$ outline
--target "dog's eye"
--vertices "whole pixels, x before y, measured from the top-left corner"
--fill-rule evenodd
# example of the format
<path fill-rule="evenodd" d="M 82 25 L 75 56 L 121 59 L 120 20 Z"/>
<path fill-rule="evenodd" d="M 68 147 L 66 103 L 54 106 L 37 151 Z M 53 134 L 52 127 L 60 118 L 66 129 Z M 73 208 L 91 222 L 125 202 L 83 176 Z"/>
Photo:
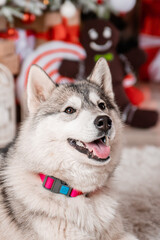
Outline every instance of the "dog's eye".
<path fill-rule="evenodd" d="M 106 107 L 104 103 L 102 102 L 101 101 L 98 105 L 98 106 L 101 110 L 105 110 Z"/>
<path fill-rule="evenodd" d="M 67 107 L 64 112 L 68 114 L 72 114 L 76 112 L 76 110 L 75 109 L 71 107 Z"/>

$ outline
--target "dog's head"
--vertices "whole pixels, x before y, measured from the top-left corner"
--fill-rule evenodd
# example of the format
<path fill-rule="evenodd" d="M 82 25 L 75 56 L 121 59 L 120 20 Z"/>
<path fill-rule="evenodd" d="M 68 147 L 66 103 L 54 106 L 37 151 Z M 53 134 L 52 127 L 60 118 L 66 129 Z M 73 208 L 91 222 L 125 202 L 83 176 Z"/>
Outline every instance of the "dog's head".
<path fill-rule="evenodd" d="M 112 90 L 111 75 L 107 63 L 102 57 L 97 63 L 93 71 L 88 80 L 78 81 L 73 84 L 62 84 L 57 86 L 46 74 L 42 69 L 37 66 L 33 65 L 30 70 L 27 89 L 28 97 L 28 107 L 30 115 L 26 129 L 29 135 L 28 141 L 30 141 L 30 156 L 31 162 L 27 165 L 35 172 L 41 172 L 44 174 L 54 176 L 66 182 L 71 186 L 83 192 L 93 191 L 99 187 L 103 186 L 118 164 L 119 158 L 119 144 L 121 140 L 120 136 L 121 132 L 121 123 L 117 106 L 114 101 L 114 95 Z"/>

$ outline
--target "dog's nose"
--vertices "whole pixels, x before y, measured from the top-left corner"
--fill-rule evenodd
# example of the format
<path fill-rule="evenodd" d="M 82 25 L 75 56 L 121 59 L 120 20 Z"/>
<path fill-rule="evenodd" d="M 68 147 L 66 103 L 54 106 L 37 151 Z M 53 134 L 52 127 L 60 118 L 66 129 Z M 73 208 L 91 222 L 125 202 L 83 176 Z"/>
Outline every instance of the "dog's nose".
<path fill-rule="evenodd" d="M 95 119 L 94 123 L 97 129 L 102 131 L 106 132 L 111 129 L 112 125 L 112 120 L 107 116 L 99 116 Z"/>

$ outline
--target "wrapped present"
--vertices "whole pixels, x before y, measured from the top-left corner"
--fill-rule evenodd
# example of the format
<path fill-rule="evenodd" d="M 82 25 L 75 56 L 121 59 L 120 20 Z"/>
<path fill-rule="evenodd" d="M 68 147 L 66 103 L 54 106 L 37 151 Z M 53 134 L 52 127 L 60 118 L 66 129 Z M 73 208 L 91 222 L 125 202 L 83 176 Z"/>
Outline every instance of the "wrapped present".
<path fill-rule="evenodd" d="M 72 13 L 68 16 L 64 15 L 63 11 L 59 12 L 58 11 L 56 12 L 48 12 L 44 14 L 44 25 L 45 29 L 55 26 L 62 23 L 64 17 L 67 21 L 67 25 L 73 26 L 74 25 L 79 25 L 80 23 L 80 11 L 79 9 L 75 9 L 75 11 L 72 15 Z"/>
<path fill-rule="evenodd" d="M 44 14 L 43 22 L 43 26 L 39 31 L 37 28 L 36 35 L 36 47 L 37 47 L 42 44 L 55 38 L 53 36 L 53 31 L 52 29 L 56 26 L 62 25 L 61 24 L 62 20 L 61 16 L 59 12 L 48 12 Z M 62 39 L 61 37 L 60 39 Z M 61 30 L 60 31 L 61 33 Z"/>
<path fill-rule="evenodd" d="M 19 73 L 19 69 L 20 65 L 19 56 L 16 54 L 15 39 L 11 40 L 6 34 L 9 34 L 6 32 L 2 32 L 4 33 L 0 33 L 0 63 L 6 66 L 10 70 L 12 74 L 17 74 Z M 7 36 L 7 38 L 4 37 Z M 5 38 L 2 38 L 3 37 Z"/>
<path fill-rule="evenodd" d="M 42 43 L 52 40 L 61 40 L 67 42 L 75 43 L 79 43 L 80 20 L 80 10 L 79 10 L 75 8 L 73 12 L 69 13 L 67 11 L 69 10 L 66 10 L 66 6 L 64 5 L 61 12 L 49 12 L 44 15 L 44 28 L 48 30 L 44 31 L 38 32 L 36 34 L 37 40 L 37 44 L 35 45 L 39 45 Z M 68 15 L 65 14 L 68 13 Z"/>
<path fill-rule="evenodd" d="M 5 65 L 10 70 L 13 75 L 14 73 L 14 75 L 19 73 L 20 63 L 20 59 L 18 55 L 17 54 L 14 54 L 10 55 L 0 58 L 0 63 Z"/>
<path fill-rule="evenodd" d="M 12 40 L 4 39 L 0 39 L 0 59 L 3 57 L 13 54 L 14 54 L 15 50 L 15 46 L 13 41 Z"/>
<path fill-rule="evenodd" d="M 31 30 L 27 30 L 18 28 L 10 28 L 3 32 L 0 32 L 0 61 L 5 64 L 6 62 L 6 60 L 4 59 L 5 62 L 1 61 L 1 58 L 4 57 L 9 56 L 9 54 L 12 58 L 14 57 L 10 55 L 16 54 L 19 55 L 21 61 L 23 61 L 27 56 L 27 55 L 31 53 L 35 47 L 35 43 L 36 41 L 35 36 L 35 32 Z M 17 74 L 17 66 L 15 70 Z M 11 29 L 11 34 L 10 32 Z M 16 62 L 17 64 L 17 59 Z"/>
<path fill-rule="evenodd" d="M 5 17 L 1 16 L 0 17 L 0 31 L 4 31 L 7 27 L 7 22 Z"/>
<path fill-rule="evenodd" d="M 1 64 L 0 65 L 0 147 L 3 147 L 13 140 L 14 136 L 15 138 L 16 127 L 15 108 L 15 101 L 14 86 L 14 82 L 13 77 L 9 69 L 5 66 Z"/>
<path fill-rule="evenodd" d="M 47 12 L 44 16 L 44 27 L 47 29 L 56 25 L 60 24 L 62 22 L 62 18 L 59 12 Z"/>

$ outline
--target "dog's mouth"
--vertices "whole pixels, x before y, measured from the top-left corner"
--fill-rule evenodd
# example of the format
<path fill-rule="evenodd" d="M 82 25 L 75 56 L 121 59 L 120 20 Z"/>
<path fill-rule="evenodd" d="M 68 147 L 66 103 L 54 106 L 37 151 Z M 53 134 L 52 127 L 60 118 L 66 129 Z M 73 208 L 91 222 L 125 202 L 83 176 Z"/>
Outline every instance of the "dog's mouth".
<path fill-rule="evenodd" d="M 87 155 L 88 157 L 89 158 L 102 162 L 109 160 L 110 156 L 110 150 L 109 141 L 108 137 L 104 136 L 103 138 L 97 139 L 92 142 L 87 143 L 77 140 L 69 138 L 68 140 L 69 144 L 73 147 L 78 151 L 82 153 Z"/>

